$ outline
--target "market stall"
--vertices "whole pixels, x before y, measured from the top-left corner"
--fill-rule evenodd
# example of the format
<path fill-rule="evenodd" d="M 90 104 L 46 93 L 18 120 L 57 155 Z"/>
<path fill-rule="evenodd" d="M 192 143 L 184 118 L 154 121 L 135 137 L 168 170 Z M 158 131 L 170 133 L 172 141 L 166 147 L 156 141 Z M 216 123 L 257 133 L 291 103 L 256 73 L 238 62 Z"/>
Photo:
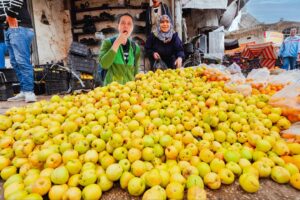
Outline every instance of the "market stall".
<path fill-rule="evenodd" d="M 277 58 L 277 57 L 274 46 L 273 46 L 272 42 L 268 42 L 268 43 L 257 44 L 249 45 L 246 46 L 241 55 L 244 58 L 249 60 L 258 59 L 259 59 L 259 63 L 261 67 L 274 68 L 275 66 L 275 62 Z"/>
<path fill-rule="evenodd" d="M 88 37 L 98 27 L 94 24 L 112 21 L 111 14 L 103 14 L 102 10 L 128 9 L 123 5 L 112 6 L 107 4 L 95 6 L 79 1 L 73 1 L 73 25 L 72 33 L 78 41 L 73 43 L 66 54 L 68 58 L 65 64 L 51 63 L 34 70 L 36 82 L 45 84 L 48 97 L 32 104 L 19 103 L 5 104 L 5 110 L 0 109 L 0 176 L 0 199 L 15 200 L 70 199 L 74 200 L 113 199 L 141 199 L 146 200 L 185 199 L 189 200 L 220 199 L 293 199 L 299 198 L 300 182 L 300 137 L 299 124 L 291 124 L 300 120 L 300 112 L 299 71 L 273 71 L 274 62 L 276 55 L 271 43 L 255 45 L 247 45 L 238 55 L 245 61 L 227 67 L 217 64 L 194 66 L 183 68 L 151 71 L 147 73 L 138 73 L 133 81 L 122 84 L 114 82 L 102 87 L 94 87 L 98 66 L 87 46 L 77 43 L 81 41 L 93 47 L 95 41 Z M 14 79 L 0 73 L 0 83 L 5 86 L 12 84 Z M 100 10 L 101 14 L 85 16 L 81 14 Z M 145 7 L 133 6 L 131 10 L 143 10 Z M 114 31 L 112 27 L 108 28 L 100 27 L 106 31 Z M 242 69 L 247 69 L 250 73 L 245 76 Z M 81 93 L 75 93 L 77 89 L 85 90 Z M 83 29 L 76 33 L 75 29 Z M 76 27 L 83 24 L 84 28 Z"/>

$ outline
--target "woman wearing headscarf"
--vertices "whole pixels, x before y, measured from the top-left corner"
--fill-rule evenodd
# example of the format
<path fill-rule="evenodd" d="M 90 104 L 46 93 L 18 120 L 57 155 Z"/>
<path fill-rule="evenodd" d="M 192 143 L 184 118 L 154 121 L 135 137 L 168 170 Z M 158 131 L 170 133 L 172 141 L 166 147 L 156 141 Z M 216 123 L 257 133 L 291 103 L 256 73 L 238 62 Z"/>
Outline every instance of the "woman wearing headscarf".
<path fill-rule="evenodd" d="M 173 69 L 182 67 L 182 61 L 184 57 L 184 53 L 182 43 L 178 35 L 174 30 L 172 25 L 171 20 L 168 15 L 162 15 L 159 19 L 159 23 L 157 23 L 157 27 L 155 31 L 148 37 L 145 45 L 146 53 L 150 61 L 151 66 L 151 70 L 154 70 L 153 66 L 155 62 L 160 59 L 165 63 L 168 67 Z"/>

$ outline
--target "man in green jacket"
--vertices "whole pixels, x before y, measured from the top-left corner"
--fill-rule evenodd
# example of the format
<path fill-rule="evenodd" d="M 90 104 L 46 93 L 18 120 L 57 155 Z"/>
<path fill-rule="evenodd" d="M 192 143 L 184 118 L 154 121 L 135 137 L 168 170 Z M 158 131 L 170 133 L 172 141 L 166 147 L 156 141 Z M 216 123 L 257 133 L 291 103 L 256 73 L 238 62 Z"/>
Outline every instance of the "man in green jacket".
<path fill-rule="evenodd" d="M 138 45 L 131 40 L 129 38 L 133 30 L 134 25 L 133 22 L 133 17 L 127 13 L 120 16 L 118 22 L 118 28 L 119 34 L 115 37 L 107 39 L 103 41 L 100 49 L 99 58 L 99 62 L 103 69 L 107 70 L 107 72 L 104 81 L 104 85 L 108 84 L 115 81 L 121 84 L 125 84 L 126 82 L 134 80 L 135 76 L 139 72 L 139 67 L 140 49 Z"/>

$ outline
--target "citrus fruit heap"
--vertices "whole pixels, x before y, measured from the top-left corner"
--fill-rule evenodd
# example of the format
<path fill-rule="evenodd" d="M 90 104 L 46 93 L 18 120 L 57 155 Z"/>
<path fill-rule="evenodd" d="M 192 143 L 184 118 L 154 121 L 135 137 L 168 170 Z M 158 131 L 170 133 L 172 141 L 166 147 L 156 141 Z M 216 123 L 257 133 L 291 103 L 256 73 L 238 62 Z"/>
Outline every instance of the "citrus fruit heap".
<path fill-rule="evenodd" d="M 122 85 L 115 83 L 96 89 L 85 94 L 60 96 L 54 95 L 50 101 L 40 101 L 24 107 L 9 109 L 4 115 L 0 115 L 0 165 L 1 177 L 4 181 L 4 199 L 41 199 L 44 195 L 51 199 L 99 199 L 105 191 L 109 190 L 117 183 L 131 195 L 140 196 L 144 199 L 182 199 L 186 191 L 187 199 L 206 199 L 205 187 L 218 190 L 222 184 L 229 185 L 237 179 L 244 190 L 251 193 L 259 190 L 259 179 L 268 177 L 279 183 L 288 183 L 300 190 L 300 148 L 298 143 L 287 143 L 280 135 L 280 131 L 288 129 L 291 124 L 281 113 L 281 109 L 268 105 L 269 96 L 264 94 L 245 97 L 237 93 L 227 93 L 223 90 L 225 83 L 221 81 L 206 82 L 203 68 L 187 68 L 182 70 L 171 70 L 151 72 L 137 75 L 136 80 Z"/>

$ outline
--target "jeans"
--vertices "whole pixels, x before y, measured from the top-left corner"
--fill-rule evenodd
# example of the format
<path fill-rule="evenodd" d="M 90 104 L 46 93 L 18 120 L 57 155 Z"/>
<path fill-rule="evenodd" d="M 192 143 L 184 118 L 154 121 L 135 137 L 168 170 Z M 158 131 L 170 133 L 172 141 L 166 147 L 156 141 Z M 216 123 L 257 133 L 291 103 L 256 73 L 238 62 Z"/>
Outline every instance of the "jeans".
<path fill-rule="evenodd" d="M 283 60 L 283 64 L 282 68 L 288 70 L 292 70 L 296 68 L 296 65 L 297 57 L 284 57 Z"/>
<path fill-rule="evenodd" d="M 4 69 L 5 67 L 5 54 L 7 49 L 5 44 L 4 42 L 0 42 L 0 69 Z"/>
<path fill-rule="evenodd" d="M 5 40 L 9 54 L 12 67 L 15 69 L 17 77 L 20 83 L 20 88 L 22 92 L 34 92 L 34 86 L 33 67 L 30 60 L 30 49 L 32 41 L 34 36 L 34 32 L 31 28 L 19 27 L 17 28 L 9 28 L 5 33 Z"/>

